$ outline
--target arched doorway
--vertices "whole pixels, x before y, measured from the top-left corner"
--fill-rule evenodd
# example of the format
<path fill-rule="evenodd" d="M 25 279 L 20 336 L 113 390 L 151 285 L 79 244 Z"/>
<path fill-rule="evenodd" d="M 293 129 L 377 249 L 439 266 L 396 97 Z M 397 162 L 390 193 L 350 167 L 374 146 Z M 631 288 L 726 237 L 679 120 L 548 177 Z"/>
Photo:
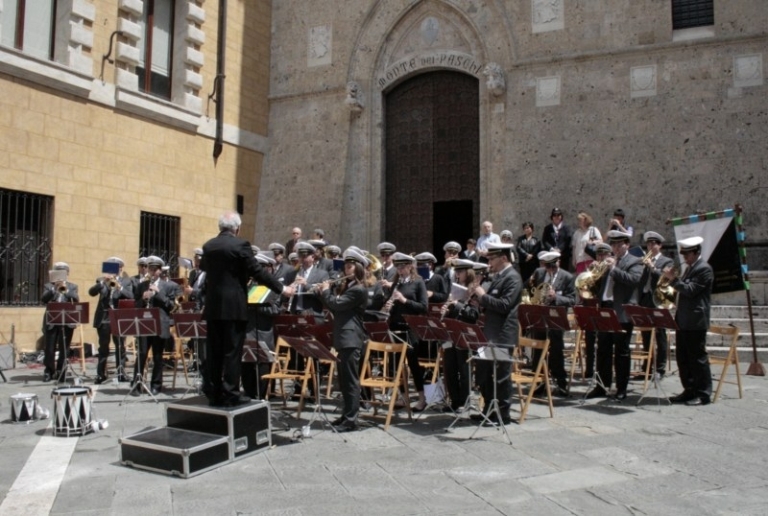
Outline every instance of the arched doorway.
<path fill-rule="evenodd" d="M 408 253 L 429 250 L 441 260 L 443 243 L 454 239 L 462 244 L 478 230 L 479 222 L 479 107 L 477 78 L 462 73 L 449 71 L 436 71 L 416 76 L 400 84 L 387 93 L 385 99 L 385 223 L 384 234 L 386 240 L 395 243 L 399 250 Z"/>

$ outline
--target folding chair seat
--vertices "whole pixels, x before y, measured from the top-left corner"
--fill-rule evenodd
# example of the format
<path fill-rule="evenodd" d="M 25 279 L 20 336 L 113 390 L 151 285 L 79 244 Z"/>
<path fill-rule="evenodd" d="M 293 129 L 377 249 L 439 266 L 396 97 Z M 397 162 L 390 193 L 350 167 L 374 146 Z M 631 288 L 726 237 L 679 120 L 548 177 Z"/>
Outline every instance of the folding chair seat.
<path fill-rule="evenodd" d="M 265 399 L 269 399 L 270 394 L 272 393 L 273 383 L 279 383 L 280 395 L 283 400 L 283 407 L 287 406 L 287 401 L 288 393 L 285 386 L 285 381 L 289 380 L 292 382 L 301 381 L 301 391 L 297 415 L 300 415 L 304 405 L 305 393 L 307 389 L 309 382 L 313 381 L 314 367 L 314 360 L 305 360 L 305 366 L 303 370 L 290 369 L 291 353 L 291 346 L 283 339 L 279 336 L 276 340 L 275 351 L 275 359 L 272 365 L 270 373 L 260 376 L 264 380 L 269 380 Z M 316 387 L 315 392 L 315 402 L 319 404 L 318 391 Z"/>
<path fill-rule="evenodd" d="M 743 396 L 739 363 L 738 358 L 737 343 L 739 335 L 739 329 L 734 326 L 723 326 L 711 325 L 708 331 L 713 334 L 719 335 L 725 340 L 730 339 L 728 352 L 725 356 L 709 355 L 709 360 L 711 365 L 722 365 L 722 369 L 719 376 L 718 383 L 712 402 L 715 403 L 719 398 L 723 384 L 728 383 L 734 385 L 738 385 L 739 396 L 740 400 Z M 729 366 L 733 364 L 735 366 L 736 376 L 736 380 L 725 380 Z"/>
<path fill-rule="evenodd" d="M 387 409 L 384 431 L 388 430 L 400 389 L 407 394 L 408 388 L 405 372 L 405 360 L 408 343 L 389 343 L 369 341 L 365 353 L 360 381 L 361 388 L 368 388 L 374 394 L 369 402 L 374 407 L 374 416 L 378 416 L 378 408 L 386 405 Z M 412 415 L 410 404 L 405 403 L 409 418 L 412 422 Z M 372 367 L 374 353 L 378 356 L 375 362 L 378 367 Z M 381 399 L 376 399 L 375 395 L 377 390 L 381 392 Z M 391 364 L 396 364 L 394 368 L 394 375 L 390 372 Z"/>
<path fill-rule="evenodd" d="M 515 351 L 521 355 L 534 355 L 533 350 L 540 350 L 539 359 L 533 365 L 533 370 L 521 368 L 519 363 L 514 362 L 510 380 L 517 386 L 517 396 L 521 405 L 518 424 L 523 424 L 532 400 L 548 403 L 550 417 L 554 417 L 553 406 L 547 361 L 549 346 L 549 339 L 541 340 L 524 337 L 519 337 L 518 345 Z M 540 385 L 545 385 L 546 398 L 536 397 L 535 392 Z M 527 394 L 523 394 L 523 384 L 528 386 Z"/>

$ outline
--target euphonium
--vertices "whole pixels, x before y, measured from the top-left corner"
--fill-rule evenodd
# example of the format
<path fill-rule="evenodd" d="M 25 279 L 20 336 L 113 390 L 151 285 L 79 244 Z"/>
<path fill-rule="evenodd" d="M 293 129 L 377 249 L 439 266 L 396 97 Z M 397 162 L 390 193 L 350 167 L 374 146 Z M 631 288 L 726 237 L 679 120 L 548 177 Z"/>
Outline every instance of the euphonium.
<path fill-rule="evenodd" d="M 547 296 L 552 287 L 550 283 L 542 283 L 532 289 L 532 293 L 530 296 L 530 304 L 538 305 L 542 305 L 546 303 Z"/>

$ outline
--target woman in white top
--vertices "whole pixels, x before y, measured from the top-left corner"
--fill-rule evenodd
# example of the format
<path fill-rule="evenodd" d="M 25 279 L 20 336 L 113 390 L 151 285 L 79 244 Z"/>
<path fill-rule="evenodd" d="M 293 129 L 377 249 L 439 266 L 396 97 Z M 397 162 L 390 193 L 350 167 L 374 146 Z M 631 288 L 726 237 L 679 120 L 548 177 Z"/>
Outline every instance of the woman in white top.
<path fill-rule="evenodd" d="M 574 232 L 572 239 L 572 248 L 573 264 L 577 274 L 585 271 L 594 258 L 585 252 L 587 245 L 591 244 L 595 245 L 602 242 L 601 232 L 593 224 L 593 220 L 591 216 L 585 212 L 581 211 L 577 214 L 578 228 Z"/>

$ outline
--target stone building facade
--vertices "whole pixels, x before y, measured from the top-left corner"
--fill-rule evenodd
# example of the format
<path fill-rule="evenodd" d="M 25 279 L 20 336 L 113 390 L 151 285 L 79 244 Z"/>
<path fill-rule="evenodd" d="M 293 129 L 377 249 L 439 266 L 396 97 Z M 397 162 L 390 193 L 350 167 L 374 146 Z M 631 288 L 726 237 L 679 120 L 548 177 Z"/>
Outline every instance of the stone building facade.
<path fill-rule="evenodd" d="M 649 229 L 674 238 L 666 219 L 728 208 L 739 202 L 744 207 L 751 268 L 768 268 L 768 211 L 761 199 L 768 182 L 768 99 L 765 78 L 768 12 L 761 0 L 713 0 L 710 20 L 690 28 L 673 28 L 672 0 L 315 0 L 311 2 L 281 0 L 273 3 L 269 154 L 261 183 L 256 230 L 258 241 L 285 240 L 291 227 L 322 227 L 334 242 L 372 247 L 383 239 L 396 239 L 404 252 L 436 250 L 441 238 L 462 239 L 477 234 L 480 220 L 493 220 L 496 232 L 508 227 L 518 236 L 522 221 L 534 221 L 539 235 L 555 205 L 564 211 L 567 224 L 575 224 L 576 211 L 586 210 L 604 230 L 615 208 L 624 208 L 637 235 Z M 450 130 L 458 124 L 462 132 L 451 141 Z M 467 86 L 451 85 L 461 77 L 470 81 Z"/>
<path fill-rule="evenodd" d="M 0 193 L 4 211 L 0 242 L 3 305 L 0 309 L 0 344 L 8 341 L 13 323 L 19 350 L 34 350 L 40 338 L 43 309 L 39 304 L 39 292 L 53 262 L 64 261 L 72 267 L 70 280 L 79 285 L 81 301 L 89 301 L 92 313 L 97 301 L 86 292 L 101 273 L 101 263 L 111 255 L 124 258 L 127 274 L 136 274 L 135 259 L 153 249 L 141 246 L 141 222 L 145 213 L 175 220 L 175 233 L 166 235 L 166 251 L 187 257 L 217 232 L 217 218 L 224 210 L 242 208 L 245 234 L 253 235 L 260 176 L 267 143 L 271 3 L 267 1 L 228 2 L 222 135 L 223 151 L 216 161 L 212 155 L 216 130 L 216 104 L 211 100 L 217 71 L 219 3 L 213 0 L 55 0 L 55 19 L 34 9 L 50 9 L 54 2 L 26 2 L 27 16 L 19 20 L 16 0 L 5 0 L 1 3 L 0 60 Z M 49 228 L 23 218 L 28 215 L 20 204 L 30 196 L 50 201 L 49 210 L 31 213 L 52 221 Z M 159 32 L 153 32 L 151 66 L 147 66 L 148 33 L 145 22 L 150 6 Z M 96 332 L 88 324 L 84 328 L 85 342 L 96 342 Z M 41 270 L 33 277 L 24 269 L 31 264 Z M 152 81 L 147 87 L 145 70 L 152 69 Z M 177 256 L 166 256 L 175 267 Z"/>

